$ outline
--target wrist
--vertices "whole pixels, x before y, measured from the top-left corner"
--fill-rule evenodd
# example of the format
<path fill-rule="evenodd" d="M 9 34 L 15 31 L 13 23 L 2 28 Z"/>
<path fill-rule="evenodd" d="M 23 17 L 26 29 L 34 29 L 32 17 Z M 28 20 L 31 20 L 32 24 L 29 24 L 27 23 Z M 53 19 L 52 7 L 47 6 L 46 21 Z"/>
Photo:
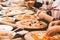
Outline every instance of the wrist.
<path fill-rule="evenodd" d="M 46 21 L 51 22 L 53 19 L 54 18 L 46 14 L 43 14 L 43 19 L 48 20 Z"/>

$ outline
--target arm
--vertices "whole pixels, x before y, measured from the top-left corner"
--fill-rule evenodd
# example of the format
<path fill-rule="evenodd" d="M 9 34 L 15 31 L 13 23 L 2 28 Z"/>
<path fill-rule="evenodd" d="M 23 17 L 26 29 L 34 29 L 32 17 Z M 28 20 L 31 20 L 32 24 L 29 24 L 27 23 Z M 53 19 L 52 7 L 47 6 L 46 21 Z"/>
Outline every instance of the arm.
<path fill-rule="evenodd" d="M 51 22 L 53 19 L 54 18 L 44 13 L 38 13 L 38 15 L 40 19 L 44 19 L 48 21 L 49 22 Z"/>

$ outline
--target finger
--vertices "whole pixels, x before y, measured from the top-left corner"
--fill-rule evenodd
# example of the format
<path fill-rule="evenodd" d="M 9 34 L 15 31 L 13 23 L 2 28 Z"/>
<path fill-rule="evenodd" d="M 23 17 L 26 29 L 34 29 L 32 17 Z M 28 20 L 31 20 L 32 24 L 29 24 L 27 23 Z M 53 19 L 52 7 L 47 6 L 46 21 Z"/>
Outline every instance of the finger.
<path fill-rule="evenodd" d="M 46 32 L 46 36 L 49 36 L 52 32 L 53 34 L 54 27 L 49 27 Z"/>
<path fill-rule="evenodd" d="M 48 36 L 50 34 L 48 33 L 52 31 L 50 30 L 52 29 L 48 28 L 45 35 Z"/>
<path fill-rule="evenodd" d="M 37 12 L 38 15 L 38 17 L 41 11 L 39 9 Z"/>
<path fill-rule="evenodd" d="M 49 24 L 49 27 L 56 26 L 54 25 L 59 25 L 60 24 L 59 21 L 60 23 L 59 19 L 58 21 L 54 21 Z"/>
<path fill-rule="evenodd" d="M 54 21 L 53 23 L 52 21 L 49 25 L 49 27 L 51 27 L 55 25 Z"/>
<path fill-rule="evenodd" d="M 48 28 L 48 29 L 46 33 L 47 36 L 53 36 L 57 33 L 59 29 L 58 30 L 59 26 L 56 26 L 52 27 Z M 57 29 L 57 27 L 58 27 L 58 28 Z"/>
<path fill-rule="evenodd" d="M 58 30 L 54 29 L 50 31 L 48 35 L 49 36 L 53 36 L 58 32 L 56 31 Z"/>
<path fill-rule="evenodd" d="M 60 21 L 56 24 L 59 25 L 60 25 Z"/>

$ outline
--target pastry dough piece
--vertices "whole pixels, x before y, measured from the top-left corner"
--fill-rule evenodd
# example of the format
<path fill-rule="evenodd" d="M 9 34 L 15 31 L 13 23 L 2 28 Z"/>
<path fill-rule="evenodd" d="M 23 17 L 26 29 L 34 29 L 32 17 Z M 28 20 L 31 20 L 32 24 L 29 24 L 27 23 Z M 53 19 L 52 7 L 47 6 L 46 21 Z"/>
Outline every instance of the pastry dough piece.
<path fill-rule="evenodd" d="M 16 18 L 18 20 L 22 20 L 23 19 L 23 15 L 15 15 L 14 18 Z"/>
<path fill-rule="evenodd" d="M 4 12 L 3 16 L 10 16 L 14 15 L 15 11 L 11 10 L 5 10 L 5 14 Z M 13 11 L 13 12 L 12 13 L 12 11 Z"/>
<path fill-rule="evenodd" d="M 35 15 L 31 15 L 32 20 L 30 21 L 33 23 L 38 21 L 39 17 L 38 18 L 37 14 L 33 14 Z"/>
<path fill-rule="evenodd" d="M 8 22 L 15 22 L 15 18 L 11 17 L 3 17 L 2 20 Z"/>
<path fill-rule="evenodd" d="M 10 11 L 11 10 L 6 10 L 6 14 L 8 14 Z"/>
<path fill-rule="evenodd" d="M 11 10 L 5 10 L 5 12 L 4 17 L 6 15 L 10 15 L 11 13 L 10 14 Z"/>
<path fill-rule="evenodd" d="M 27 7 L 19 6 L 11 6 L 9 7 L 15 10 L 16 9 L 22 10 L 26 8 Z"/>
<path fill-rule="evenodd" d="M 27 34 L 26 34 L 24 38 L 27 40 L 60 40 L 60 35 L 58 34 L 52 37 L 48 37 L 44 36 L 45 32 L 46 31 L 35 31 L 31 32 Z"/>
<path fill-rule="evenodd" d="M 20 21 L 16 22 L 17 25 L 21 27 L 25 27 L 24 28 L 29 26 L 29 25 L 32 23 L 23 21 Z"/>
<path fill-rule="evenodd" d="M 38 19 L 38 18 L 37 14 L 33 15 L 32 14 L 32 19 L 34 19 L 34 20 Z"/>
<path fill-rule="evenodd" d="M 25 13 L 28 14 L 34 14 L 34 12 L 30 10 L 25 10 Z"/>
<path fill-rule="evenodd" d="M 32 29 L 41 29 L 47 27 L 47 24 L 43 22 L 38 23 L 37 21 L 37 23 L 33 23 L 33 25 L 31 22 L 27 21 L 19 21 L 15 23 L 17 24 L 16 25 L 20 26 L 21 28 Z"/>
<path fill-rule="evenodd" d="M 14 37 L 16 33 L 12 31 L 5 30 L 1 30 L 3 31 L 0 31 L 0 37 L 5 37 L 14 38 Z"/>
<path fill-rule="evenodd" d="M 32 37 L 36 39 L 34 40 L 41 40 L 36 34 L 32 34 Z"/>
<path fill-rule="evenodd" d="M 5 33 L 0 33 L 0 36 L 8 36 L 8 33 L 4 32 Z"/>
<path fill-rule="evenodd" d="M 32 19 L 31 15 L 27 14 L 26 13 L 23 17 L 23 20 L 26 21 L 31 21 L 32 20 L 31 17 Z"/>
<path fill-rule="evenodd" d="M 10 10 L 5 10 L 5 12 L 3 16 L 12 16 L 24 13 L 25 12 L 20 11 L 22 10 L 17 9 L 14 9 Z"/>
<path fill-rule="evenodd" d="M 44 28 L 48 25 L 47 24 L 41 21 L 33 24 L 32 25 L 33 27 L 40 28 Z"/>

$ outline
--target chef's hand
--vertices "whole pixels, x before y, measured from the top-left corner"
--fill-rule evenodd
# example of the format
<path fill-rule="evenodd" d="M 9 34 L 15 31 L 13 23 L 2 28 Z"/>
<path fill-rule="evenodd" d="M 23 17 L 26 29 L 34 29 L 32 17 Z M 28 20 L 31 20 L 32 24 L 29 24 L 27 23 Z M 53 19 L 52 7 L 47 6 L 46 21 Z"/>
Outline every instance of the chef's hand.
<path fill-rule="evenodd" d="M 52 26 L 48 28 L 45 35 L 46 36 L 50 37 L 53 36 L 59 32 L 60 32 L 60 26 Z"/>
<path fill-rule="evenodd" d="M 54 21 L 50 22 L 49 27 L 56 26 L 56 25 L 60 25 L 60 20 L 56 20 L 58 21 Z"/>

